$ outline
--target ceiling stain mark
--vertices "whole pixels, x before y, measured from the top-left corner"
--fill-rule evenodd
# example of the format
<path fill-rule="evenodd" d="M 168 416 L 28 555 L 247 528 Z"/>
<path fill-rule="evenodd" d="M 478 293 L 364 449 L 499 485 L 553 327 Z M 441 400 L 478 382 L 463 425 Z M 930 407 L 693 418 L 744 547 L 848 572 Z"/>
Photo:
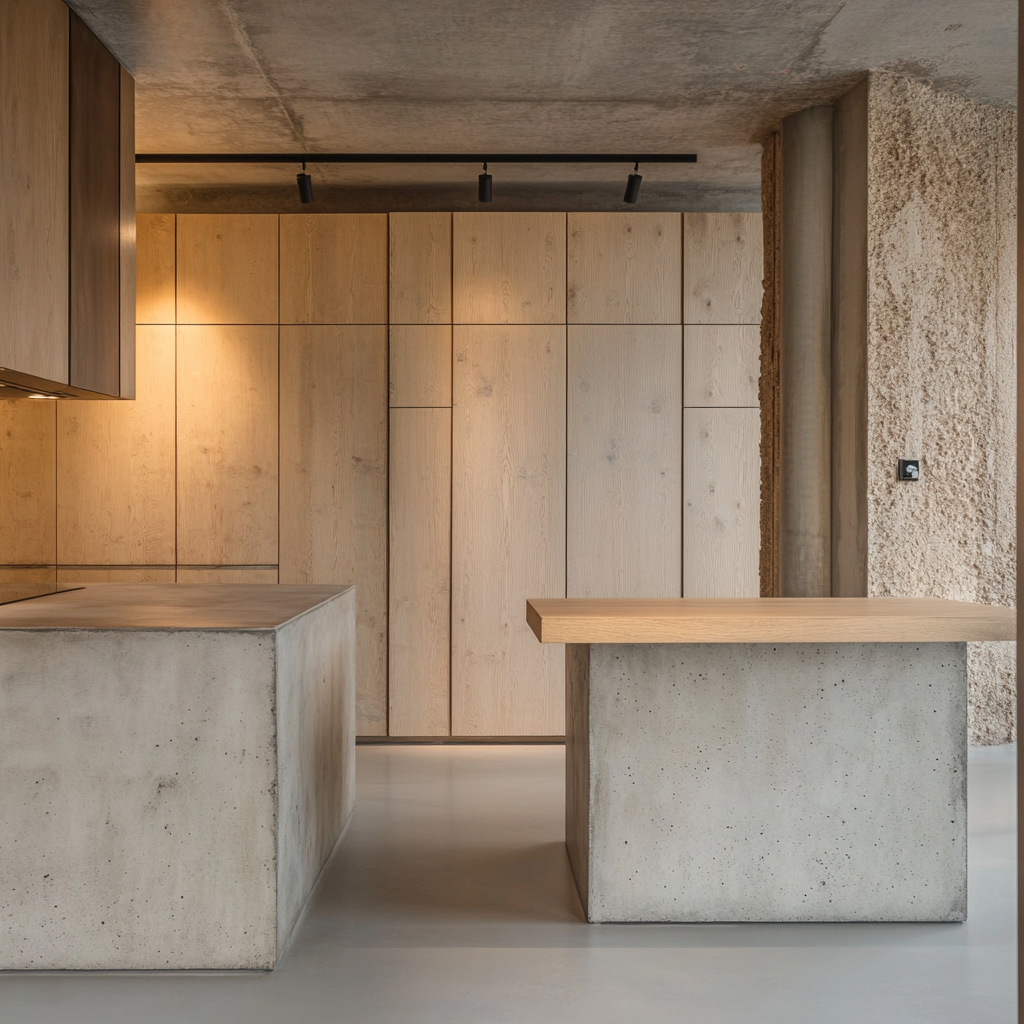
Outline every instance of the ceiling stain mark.
<path fill-rule="evenodd" d="M 808 44 L 789 65 L 789 70 L 793 70 L 807 61 L 819 45 L 824 34 L 829 29 L 846 5 L 846 0 L 841 0 L 836 10 L 818 29 Z"/>

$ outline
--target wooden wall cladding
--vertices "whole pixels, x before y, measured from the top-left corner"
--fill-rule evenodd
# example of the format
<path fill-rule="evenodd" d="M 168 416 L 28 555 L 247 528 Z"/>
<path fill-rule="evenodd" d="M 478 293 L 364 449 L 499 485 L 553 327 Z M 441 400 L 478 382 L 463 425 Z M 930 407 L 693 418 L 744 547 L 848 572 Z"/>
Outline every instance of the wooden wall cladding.
<path fill-rule="evenodd" d="M 278 332 L 277 326 L 178 326 L 177 333 L 177 513 L 178 563 L 189 565 L 276 565 L 278 561 Z"/>
<path fill-rule="evenodd" d="M 297 214 L 280 216 L 281 274 L 280 280 L 281 296 L 280 323 L 285 324 L 384 324 L 388 322 L 388 218 L 386 214 Z"/>
<path fill-rule="evenodd" d="M 52 586 L 57 583 L 57 569 L 53 566 L 21 567 L 0 566 L 0 584 L 7 586 L 26 586 L 26 596 L 35 592 L 35 588 L 41 585 Z"/>
<path fill-rule="evenodd" d="M 492 326 L 454 328 L 452 531 L 452 731 L 455 736 L 554 735 L 564 732 L 564 650 L 560 645 L 539 645 L 525 622 L 525 600 L 531 597 L 563 597 L 565 586 L 565 327 Z"/>
<path fill-rule="evenodd" d="M 684 538 L 683 597 L 759 597 L 759 542 L 760 425 L 758 409 L 686 409 L 684 410 Z"/>
<path fill-rule="evenodd" d="M 174 565 L 175 557 L 175 328 L 171 326 L 141 326 L 137 338 L 137 399 L 132 402 L 74 401 L 57 403 L 57 561 L 63 565 Z"/>
<path fill-rule="evenodd" d="M 70 67 L 69 202 L 70 235 L 69 384 L 114 397 L 120 393 L 122 252 L 120 243 L 121 231 L 121 68 L 117 61 L 74 12 L 70 13 Z"/>
<path fill-rule="evenodd" d="M 176 319 L 175 300 L 175 214 L 139 214 L 137 226 L 136 271 L 137 287 L 136 323 L 141 324 L 174 324 Z"/>
<path fill-rule="evenodd" d="M 280 582 L 354 584 L 357 590 L 357 732 L 362 735 L 387 734 L 387 413 L 387 328 L 383 326 L 294 326 L 281 328 L 281 537 Z"/>
<path fill-rule="evenodd" d="M 182 324 L 278 324 L 278 250 L 279 217 L 275 215 L 177 215 L 177 323 Z"/>
<path fill-rule="evenodd" d="M 683 250 L 683 275 L 684 285 L 683 318 L 685 324 L 760 324 L 763 269 L 763 247 L 761 213 L 686 213 L 684 217 Z"/>
<path fill-rule="evenodd" d="M 176 579 L 176 570 L 173 566 L 117 567 L 108 568 L 92 566 L 75 567 L 61 566 L 57 569 L 56 582 L 60 584 L 121 583 L 119 584 L 148 582 L 161 583 L 174 583 Z"/>
<path fill-rule="evenodd" d="M 681 595 L 682 539 L 682 327 L 676 326 L 570 326 L 568 330 L 567 489 L 567 596 L 588 598 L 677 597 Z"/>
<path fill-rule="evenodd" d="M 760 327 L 753 325 L 688 325 L 684 330 L 684 357 L 685 405 L 689 407 L 757 407 L 760 370 Z"/>
<path fill-rule="evenodd" d="M 246 585 L 278 583 L 278 571 L 276 567 L 194 567 L 178 566 L 175 580 L 179 583 L 206 584 L 242 584 Z"/>
<path fill-rule="evenodd" d="M 454 213 L 453 218 L 453 304 L 454 322 L 464 324 L 564 324 L 566 308 L 566 215 L 562 213 Z"/>
<path fill-rule="evenodd" d="M 119 70 L 120 84 L 120 296 L 120 398 L 134 399 L 136 394 L 136 357 L 135 327 L 137 320 L 136 239 L 135 138 L 135 97 L 134 80 L 122 66 Z"/>
<path fill-rule="evenodd" d="M 451 513 L 451 410 L 440 408 L 403 408 L 390 411 L 389 519 L 390 523 L 389 556 L 390 572 L 389 607 L 389 734 L 395 736 L 443 736 L 449 733 Z"/>
<path fill-rule="evenodd" d="M 569 323 L 612 324 L 681 324 L 682 260 L 682 215 L 670 213 L 569 213 L 567 224 L 567 318 Z"/>
<path fill-rule="evenodd" d="M 6 0 L 0 7 L 0 184 L 0 235 L 5 241 L 0 253 L 0 365 L 54 381 L 68 382 L 68 224 L 69 10 L 61 0 Z M 12 111 L 30 112 L 28 117 L 11 116 Z"/>
<path fill-rule="evenodd" d="M 452 322 L 452 213 L 392 213 L 390 217 L 390 323 L 395 324 L 443 324 Z"/>
<path fill-rule="evenodd" d="M 0 401 L 0 565 L 53 565 L 56 560 L 56 463 L 55 450 L 57 401 Z"/>
<path fill-rule="evenodd" d="M 390 401 L 391 407 L 447 407 L 451 406 L 452 328 L 448 325 L 399 325 L 390 328 L 389 377 Z"/>

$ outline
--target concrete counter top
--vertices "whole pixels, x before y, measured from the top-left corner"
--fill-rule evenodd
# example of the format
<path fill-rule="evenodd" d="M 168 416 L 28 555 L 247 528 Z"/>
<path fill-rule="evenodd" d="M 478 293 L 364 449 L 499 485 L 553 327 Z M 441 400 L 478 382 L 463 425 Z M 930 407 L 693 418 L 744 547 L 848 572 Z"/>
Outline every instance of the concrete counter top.
<path fill-rule="evenodd" d="M 681 599 L 536 599 L 527 601 L 527 621 L 538 639 L 545 643 L 593 644 L 608 643 L 804 643 L 890 642 L 903 643 L 1015 640 L 1016 611 L 1006 608 L 938 599 L 846 598 Z"/>
<path fill-rule="evenodd" d="M 256 630 L 275 629 L 351 588 L 343 586 L 161 584 L 149 583 L 133 584 L 99 583 L 18 603 L 0 606 L 0 629 L 215 630 Z"/>

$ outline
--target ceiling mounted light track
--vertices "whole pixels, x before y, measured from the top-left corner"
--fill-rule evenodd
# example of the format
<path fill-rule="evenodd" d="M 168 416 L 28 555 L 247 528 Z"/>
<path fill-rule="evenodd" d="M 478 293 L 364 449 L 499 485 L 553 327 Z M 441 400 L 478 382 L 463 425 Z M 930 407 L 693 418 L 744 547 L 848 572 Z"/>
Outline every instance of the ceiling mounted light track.
<path fill-rule="evenodd" d="M 342 153 L 136 153 L 136 163 L 364 163 L 443 163 L 447 164 L 516 163 L 697 163 L 697 155 L 692 153 L 672 154 L 560 154 L 546 153 L 490 154 Z"/>

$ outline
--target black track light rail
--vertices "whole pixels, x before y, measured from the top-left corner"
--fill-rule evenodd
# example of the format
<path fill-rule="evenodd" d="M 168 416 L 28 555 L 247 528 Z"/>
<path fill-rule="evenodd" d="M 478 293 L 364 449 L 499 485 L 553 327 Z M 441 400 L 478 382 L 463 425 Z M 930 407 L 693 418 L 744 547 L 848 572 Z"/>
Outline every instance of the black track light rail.
<path fill-rule="evenodd" d="M 619 163 L 640 164 L 667 163 L 697 163 L 697 154 L 551 154 L 478 154 L 348 153 L 190 153 L 140 153 L 135 156 L 136 163 L 213 164 L 289 163 L 422 164 L 544 163 Z"/>

